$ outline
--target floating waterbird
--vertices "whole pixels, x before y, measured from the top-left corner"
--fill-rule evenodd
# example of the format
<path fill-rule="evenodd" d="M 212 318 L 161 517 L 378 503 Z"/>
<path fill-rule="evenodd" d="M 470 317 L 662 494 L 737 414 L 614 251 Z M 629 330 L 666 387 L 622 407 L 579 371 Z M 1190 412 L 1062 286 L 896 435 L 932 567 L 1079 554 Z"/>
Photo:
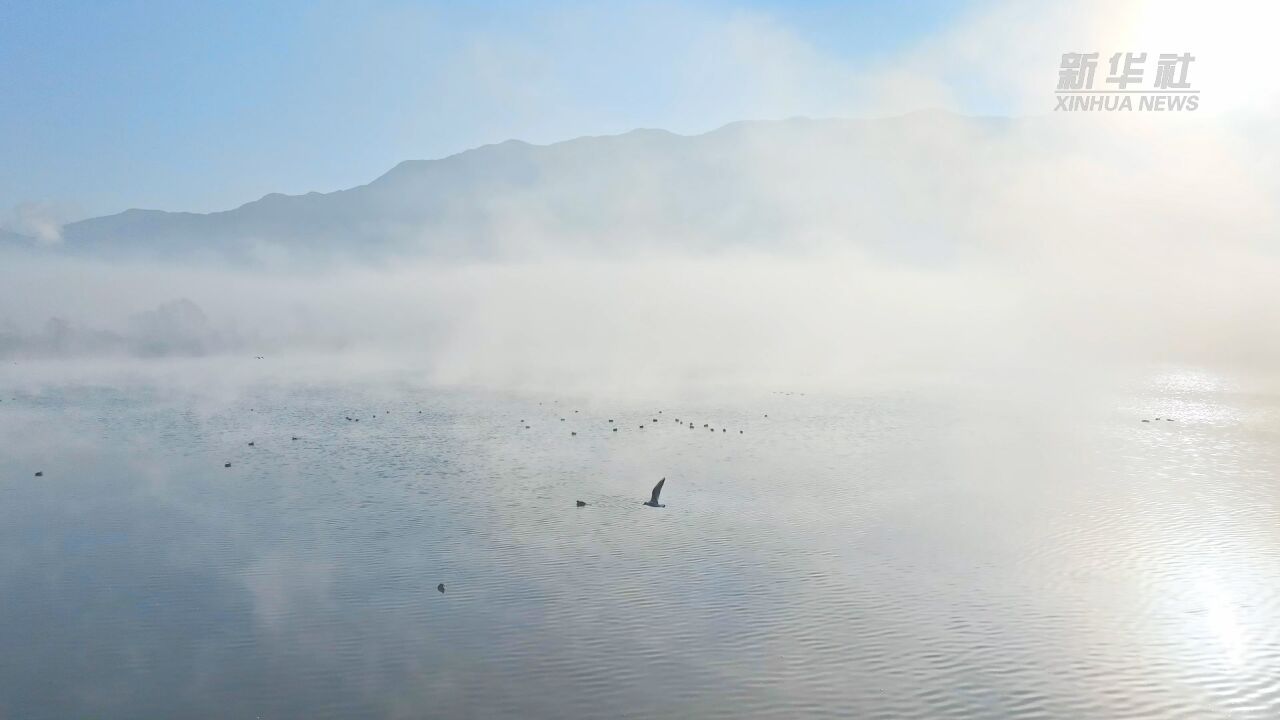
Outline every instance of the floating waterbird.
<path fill-rule="evenodd" d="M 588 505 L 584 501 L 578 500 L 576 502 L 576 507 L 584 507 Z"/>

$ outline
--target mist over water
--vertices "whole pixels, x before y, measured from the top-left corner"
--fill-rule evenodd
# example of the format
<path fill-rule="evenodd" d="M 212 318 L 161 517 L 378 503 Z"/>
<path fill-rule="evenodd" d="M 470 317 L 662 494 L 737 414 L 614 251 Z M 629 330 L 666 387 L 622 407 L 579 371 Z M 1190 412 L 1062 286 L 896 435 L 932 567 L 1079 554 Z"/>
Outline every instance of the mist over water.
<path fill-rule="evenodd" d="M 438 715 L 781 717 L 854 714 L 865 717 L 1273 717 L 1277 708 L 1280 501 L 1274 485 L 1280 423 L 1275 394 L 1201 372 L 1168 370 L 1102 395 L 1058 387 L 1051 397 L 1011 392 L 1014 382 L 895 382 L 837 393 L 761 388 L 654 398 L 434 389 L 402 371 L 365 369 L 341 381 L 304 364 L 266 371 L 274 361 L 157 361 L 146 375 L 123 368 L 78 377 L 65 366 L 54 383 L 8 369 L 0 422 L 6 452 L 0 457 L 0 583 L 5 589 L 0 711 L 15 717 L 103 716 L 410 717 Z M 640 506 L 656 478 L 666 476 L 664 510 Z"/>
<path fill-rule="evenodd" d="M 723 381 L 806 382 L 836 388 L 865 372 L 1053 367 L 1088 373 L 1168 363 L 1254 371 L 1274 366 L 1280 355 L 1275 334 L 1258 331 L 1280 320 L 1276 258 L 1275 166 L 1257 161 L 1271 146 L 1266 133 L 1224 121 L 1098 119 L 995 121 L 929 113 L 874 121 L 796 121 L 739 125 L 696 138 L 614 137 L 625 164 L 615 171 L 634 180 L 592 190 L 582 201 L 587 217 L 566 216 L 564 160 L 583 152 L 569 145 L 540 148 L 545 177 L 486 206 L 484 219 L 435 229 L 393 249 L 353 245 L 342 254 L 261 240 L 264 249 L 253 263 L 214 257 L 155 261 L 72 251 L 8 249 L 0 298 L 0 354 L 22 362 L 54 357 L 263 355 L 357 353 L 402 358 L 438 381 L 499 388 L 598 389 Z M 687 147 L 680 166 L 698 169 L 731 162 L 735 178 L 673 188 L 636 178 L 670 176 L 671 159 L 644 169 L 655 143 Z M 481 255 L 440 257 L 439 247 L 472 241 Z M 503 167 L 508 147 L 489 148 L 485 166 Z M 597 225 L 592 204 L 606 204 L 613 223 Z M 690 214 L 682 227 L 671 203 Z"/>
<path fill-rule="evenodd" d="M 1277 139 L 1269 124 L 1228 116 L 975 118 L 929 111 L 877 119 L 745 122 L 688 138 L 652 130 L 538 146 L 507 142 L 436 161 L 404 163 L 366 186 L 327 195 L 275 196 L 209 217 L 138 212 L 63 227 L 50 207 L 26 207 L 20 234 L 0 235 L 0 703 L 0 717 L 458 717 L 1273 718 L 1280 714 L 1280 485 L 1280 289 Z M 663 476 L 663 510 L 640 505 Z M 936 65 L 927 52 L 904 64 Z"/>

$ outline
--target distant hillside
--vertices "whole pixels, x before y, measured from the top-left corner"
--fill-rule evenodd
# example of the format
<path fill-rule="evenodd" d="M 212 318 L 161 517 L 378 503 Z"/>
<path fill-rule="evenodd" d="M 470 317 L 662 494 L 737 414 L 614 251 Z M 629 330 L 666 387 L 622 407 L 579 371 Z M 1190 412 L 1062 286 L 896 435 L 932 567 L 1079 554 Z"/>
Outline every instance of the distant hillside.
<path fill-rule="evenodd" d="M 952 219 L 949 212 L 980 191 L 972 170 L 999 160 L 992 141 L 1006 131 L 1007 121 L 974 119 L 938 112 L 878 120 L 806 120 L 736 123 L 699 136 L 681 136 L 658 130 L 637 130 L 618 136 L 586 137 L 541 147 L 515 141 L 482 147 L 442 159 L 404 162 L 367 185 L 341 191 L 291 196 L 272 194 L 233 210 L 204 214 L 135 210 L 73 223 L 64 227 L 61 252 L 158 257 L 213 256 L 247 260 L 279 252 L 376 258 L 391 253 L 422 253 L 443 258 L 493 258 L 571 251 L 626 253 L 666 247 L 700 251 L 730 246 L 778 246 L 818 235 L 891 250 L 935 245 Z"/>
<path fill-rule="evenodd" d="M 19 246 L 28 246 L 36 243 L 36 239 L 7 230 L 0 228 L 0 247 L 4 247 L 8 245 Z"/>

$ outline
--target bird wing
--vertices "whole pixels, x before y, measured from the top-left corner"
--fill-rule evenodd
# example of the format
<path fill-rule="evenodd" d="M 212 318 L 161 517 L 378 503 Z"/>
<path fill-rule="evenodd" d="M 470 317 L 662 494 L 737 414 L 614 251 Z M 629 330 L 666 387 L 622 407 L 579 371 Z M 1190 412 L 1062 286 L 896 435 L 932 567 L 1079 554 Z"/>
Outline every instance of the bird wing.
<path fill-rule="evenodd" d="M 651 502 L 656 504 L 658 502 L 659 496 L 665 482 L 665 476 L 657 483 L 653 489 L 651 497 Z"/>

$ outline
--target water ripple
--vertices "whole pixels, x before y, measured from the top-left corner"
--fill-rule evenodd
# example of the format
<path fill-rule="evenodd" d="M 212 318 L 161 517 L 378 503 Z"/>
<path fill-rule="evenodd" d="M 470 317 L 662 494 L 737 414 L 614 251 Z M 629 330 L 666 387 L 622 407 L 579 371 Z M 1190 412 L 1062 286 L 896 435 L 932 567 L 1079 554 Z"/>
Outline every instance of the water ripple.
<path fill-rule="evenodd" d="M 253 388 L 233 403 L 106 388 L 51 388 L 3 403 L 1 420 L 0 505 L 0 717 L 450 717 L 1275 718 L 1280 711 L 1280 493 L 1275 400 L 1205 379 L 1164 377 L 1101 413 L 1051 416 L 913 393 L 834 398 L 782 394 L 687 406 L 354 387 Z M 640 506 L 656 479 L 665 476 L 664 510 Z"/>

